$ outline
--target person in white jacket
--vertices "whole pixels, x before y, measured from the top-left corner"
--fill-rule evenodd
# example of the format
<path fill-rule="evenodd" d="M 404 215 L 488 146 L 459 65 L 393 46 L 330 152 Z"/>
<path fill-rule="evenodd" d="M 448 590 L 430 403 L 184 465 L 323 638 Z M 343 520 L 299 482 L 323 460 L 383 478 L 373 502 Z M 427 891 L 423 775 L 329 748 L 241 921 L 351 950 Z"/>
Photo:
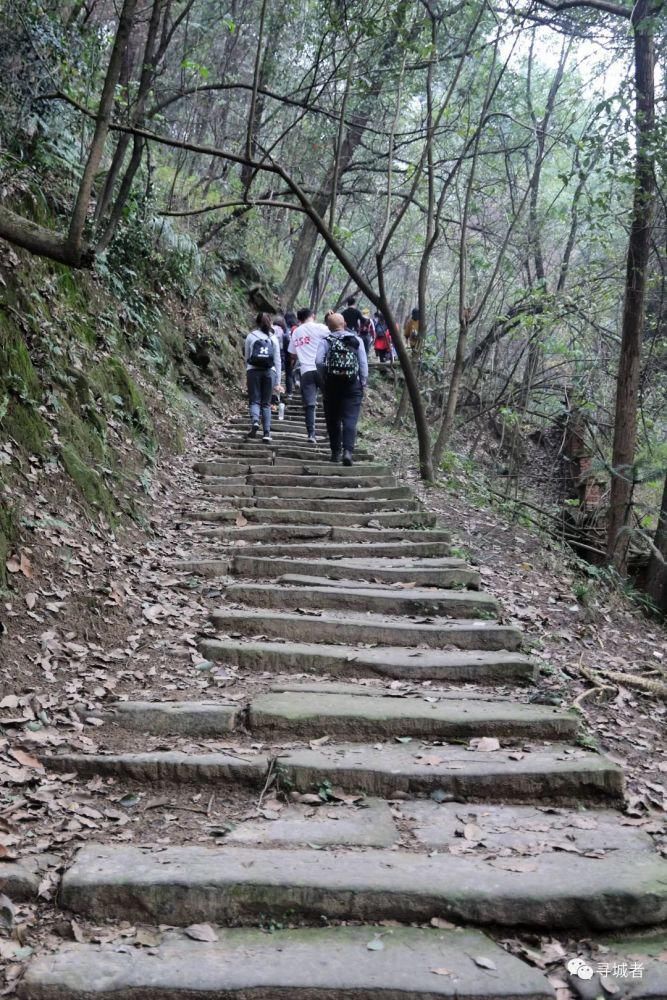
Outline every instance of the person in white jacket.
<path fill-rule="evenodd" d="M 283 392 L 281 356 L 280 344 L 276 335 L 271 317 L 265 313 L 259 313 L 256 320 L 257 327 L 246 336 L 244 348 L 251 428 L 247 437 L 254 438 L 258 433 L 261 415 L 264 442 L 271 443 L 271 399 L 274 391 L 279 394 Z"/>

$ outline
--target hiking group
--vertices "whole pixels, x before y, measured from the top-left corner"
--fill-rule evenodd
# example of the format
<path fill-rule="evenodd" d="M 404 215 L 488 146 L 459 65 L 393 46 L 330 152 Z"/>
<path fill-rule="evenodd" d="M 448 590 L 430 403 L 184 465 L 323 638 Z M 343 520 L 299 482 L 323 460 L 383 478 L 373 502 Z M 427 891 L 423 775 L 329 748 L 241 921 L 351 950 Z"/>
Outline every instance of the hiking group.
<path fill-rule="evenodd" d="M 319 390 L 322 394 L 325 419 L 331 450 L 330 462 L 352 465 L 361 405 L 368 378 L 368 355 L 372 345 L 380 362 L 392 362 L 393 348 L 387 324 L 379 312 L 371 319 L 369 309 L 359 310 L 355 298 L 350 297 L 343 312 L 328 311 L 324 317 L 324 323 L 318 322 L 313 311 L 307 308 L 271 318 L 268 313 L 260 313 L 256 320 L 257 327 L 245 338 L 245 354 L 251 426 L 248 437 L 256 437 L 262 425 L 263 441 L 271 443 L 272 398 L 289 398 L 294 390 L 297 370 L 304 411 L 307 440 L 316 445 L 316 410 Z"/>

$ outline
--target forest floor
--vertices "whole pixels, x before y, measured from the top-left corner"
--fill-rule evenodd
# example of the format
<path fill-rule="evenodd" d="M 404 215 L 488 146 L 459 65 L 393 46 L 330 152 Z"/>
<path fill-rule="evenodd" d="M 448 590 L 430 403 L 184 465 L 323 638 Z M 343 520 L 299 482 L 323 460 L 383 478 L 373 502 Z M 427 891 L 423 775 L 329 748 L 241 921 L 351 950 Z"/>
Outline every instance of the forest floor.
<path fill-rule="evenodd" d="M 25 510 L 32 526 L 11 558 L 10 590 L 3 595 L 1 608 L 0 671 L 0 861 L 33 859 L 42 877 L 38 903 L 17 904 L 13 934 L 0 938 L 0 956 L 8 979 L 2 995 L 10 995 L 33 948 L 55 948 L 62 939 L 81 939 L 81 927 L 53 907 L 57 881 L 77 848 L 88 839 L 139 844 L 219 842 L 231 823 L 272 811 L 247 790 L 212 792 L 206 788 L 182 786 L 165 791 L 111 778 L 79 779 L 70 774 L 45 774 L 35 755 L 65 748 L 115 753 L 126 743 L 134 749 L 199 749 L 194 741 L 99 733 L 105 706 L 117 699 L 174 700 L 224 694 L 224 700 L 242 703 L 269 683 L 270 674 L 240 677 L 235 669 L 204 662 L 195 645 L 223 591 L 218 582 L 169 571 L 168 561 L 193 557 L 198 527 L 180 519 L 184 508 L 193 509 L 200 490 L 192 471 L 193 460 L 213 454 L 224 436 L 223 421 L 211 413 L 189 437 L 182 455 L 158 461 L 145 502 L 146 529 L 133 525 L 114 535 L 102 525 L 90 525 L 68 498 L 46 483 L 29 484 Z M 544 666 L 538 689 L 512 692 L 513 697 L 580 707 L 596 745 L 625 768 L 629 796 L 624 822 L 656 834 L 662 829 L 667 753 L 664 742 L 666 704 L 615 682 L 595 691 L 581 670 L 664 673 L 667 662 L 667 629 L 643 616 L 625 597 L 601 587 L 579 602 L 573 589 L 580 578 L 571 559 L 536 531 L 511 523 L 503 513 L 479 507 L 460 478 L 452 477 L 429 489 L 419 483 L 410 441 L 377 428 L 372 403 L 366 417 L 366 435 L 371 450 L 392 456 L 395 468 L 453 531 L 459 547 L 482 564 L 483 586 L 502 600 L 506 622 L 516 622 L 528 636 L 530 651 Z M 567 953 L 567 944 L 537 937 L 528 942 L 517 939 L 510 946 L 539 963 L 541 955 Z M 88 940 L 136 940 L 142 929 L 123 924 L 99 928 Z M 229 748 L 248 757 L 263 747 L 230 733 L 230 740 L 206 741 L 206 750 Z"/>

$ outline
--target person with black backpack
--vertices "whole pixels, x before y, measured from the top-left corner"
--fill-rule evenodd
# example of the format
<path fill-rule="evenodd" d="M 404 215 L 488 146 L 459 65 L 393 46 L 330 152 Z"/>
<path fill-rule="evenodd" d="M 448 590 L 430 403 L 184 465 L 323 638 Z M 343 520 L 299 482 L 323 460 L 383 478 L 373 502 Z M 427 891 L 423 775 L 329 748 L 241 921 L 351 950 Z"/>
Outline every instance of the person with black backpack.
<path fill-rule="evenodd" d="M 316 361 L 323 392 L 325 417 L 331 450 L 331 462 L 338 463 L 342 459 L 343 465 L 352 466 L 357 427 L 363 395 L 368 379 L 368 363 L 364 344 L 356 333 L 347 329 L 343 315 L 331 312 L 324 318 L 331 333 L 320 342 Z"/>
<path fill-rule="evenodd" d="M 247 335 L 244 346 L 251 427 L 248 437 L 253 439 L 258 433 L 261 415 L 264 442 L 271 443 L 271 400 L 274 390 L 279 394 L 283 392 L 281 381 L 282 375 L 281 350 L 271 317 L 265 313 L 259 313 L 256 320 L 257 327 Z"/>

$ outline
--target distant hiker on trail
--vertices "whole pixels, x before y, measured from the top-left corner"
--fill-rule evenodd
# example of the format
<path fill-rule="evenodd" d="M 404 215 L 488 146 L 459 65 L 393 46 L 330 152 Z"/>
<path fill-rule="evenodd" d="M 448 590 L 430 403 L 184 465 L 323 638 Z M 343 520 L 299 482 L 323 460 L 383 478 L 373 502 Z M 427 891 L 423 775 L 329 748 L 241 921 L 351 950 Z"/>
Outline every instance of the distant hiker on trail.
<path fill-rule="evenodd" d="M 392 345 L 391 336 L 386 321 L 381 313 L 376 313 L 375 320 L 375 332 L 374 347 L 376 355 L 381 363 L 391 362 L 392 358 Z"/>
<path fill-rule="evenodd" d="M 244 345 L 251 426 L 248 437 L 255 438 L 259 429 L 261 415 L 264 442 L 271 443 L 271 400 L 274 390 L 279 394 L 284 390 L 281 384 L 282 369 L 280 344 L 271 317 L 265 313 L 259 313 L 256 319 L 257 327 L 246 336 Z"/>
<path fill-rule="evenodd" d="M 362 309 L 362 319 L 358 331 L 363 343 L 368 357 L 370 349 L 375 337 L 375 327 L 368 308 Z"/>
<path fill-rule="evenodd" d="M 327 327 L 316 321 L 313 311 L 308 308 L 301 308 L 297 313 L 299 324 L 292 332 L 288 352 L 291 359 L 298 358 L 300 370 L 300 386 L 304 409 L 307 435 L 309 443 L 316 444 L 315 425 L 318 383 L 316 360 L 319 344 L 328 333 Z"/>
<path fill-rule="evenodd" d="M 287 330 L 285 338 L 285 356 L 284 377 L 287 399 L 291 398 L 295 384 L 294 371 L 289 353 L 289 344 L 292 333 L 299 323 L 295 312 L 288 311 L 284 313 Z"/>
<path fill-rule="evenodd" d="M 294 314 L 278 314 L 273 317 L 274 328 L 281 348 L 281 360 L 285 391 L 285 398 L 289 399 L 291 395 L 293 386 L 293 374 L 290 366 L 288 352 L 289 345 L 291 334 L 291 327 L 288 323 L 288 316 Z"/>
<path fill-rule="evenodd" d="M 363 343 L 356 333 L 346 328 L 344 316 L 338 313 L 328 313 L 326 319 L 330 334 L 320 342 L 317 354 L 317 368 L 323 388 L 325 416 L 331 449 L 331 462 L 339 462 L 342 456 L 343 465 L 352 466 L 359 415 L 364 391 L 368 378 L 368 361 Z"/>
<path fill-rule="evenodd" d="M 411 349 L 414 354 L 417 350 L 420 343 L 420 318 L 419 309 L 416 308 L 412 310 L 411 315 L 406 321 L 404 328 L 404 338 L 407 344 Z"/>
<path fill-rule="evenodd" d="M 345 325 L 348 330 L 359 334 L 363 315 L 356 305 L 356 297 L 350 296 L 347 300 L 346 307 L 342 312 L 345 321 Z"/>

